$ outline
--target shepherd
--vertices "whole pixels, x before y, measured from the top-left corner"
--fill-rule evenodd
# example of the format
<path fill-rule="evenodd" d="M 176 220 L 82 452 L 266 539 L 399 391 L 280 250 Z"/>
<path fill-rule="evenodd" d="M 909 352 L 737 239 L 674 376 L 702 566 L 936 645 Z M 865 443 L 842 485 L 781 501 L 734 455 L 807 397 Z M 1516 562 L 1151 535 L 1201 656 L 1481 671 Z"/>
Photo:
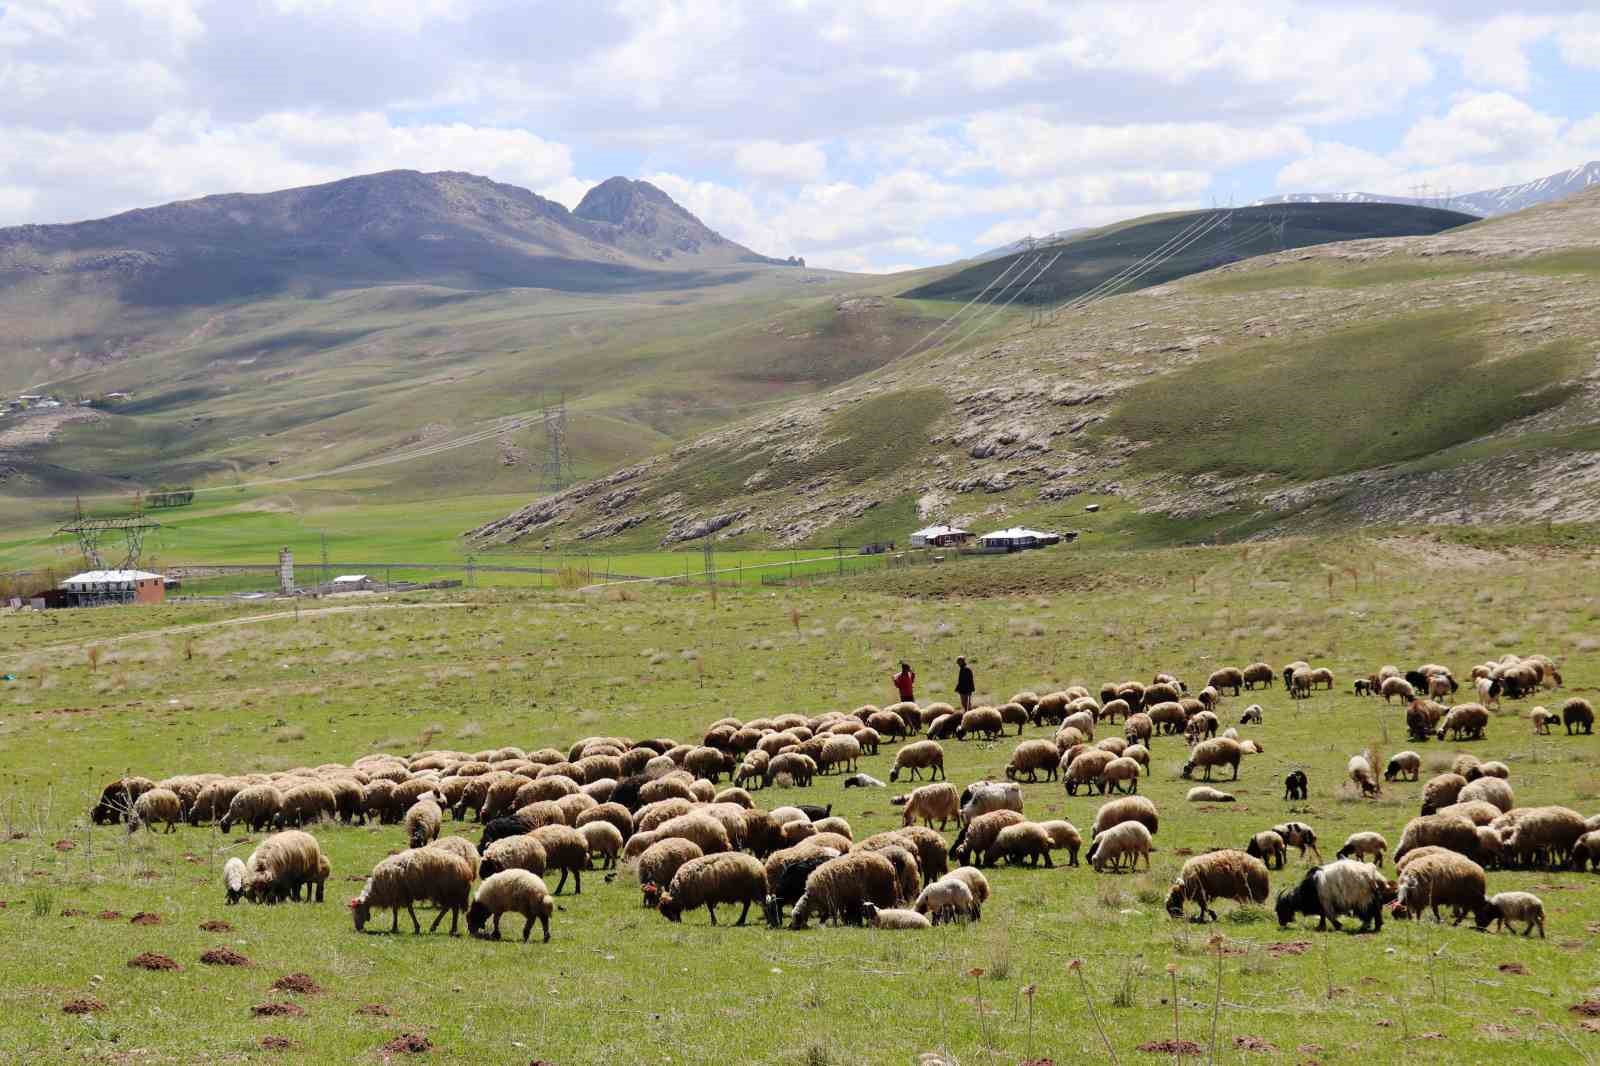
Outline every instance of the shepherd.
<path fill-rule="evenodd" d="M 892 682 L 897 690 L 901 702 L 915 702 L 914 692 L 915 675 L 909 663 L 901 660 L 899 673 L 891 677 Z"/>
<path fill-rule="evenodd" d="M 972 710 L 972 697 L 975 690 L 975 685 L 973 673 L 964 657 L 957 656 L 958 678 L 955 689 L 960 698 L 963 711 Z"/>

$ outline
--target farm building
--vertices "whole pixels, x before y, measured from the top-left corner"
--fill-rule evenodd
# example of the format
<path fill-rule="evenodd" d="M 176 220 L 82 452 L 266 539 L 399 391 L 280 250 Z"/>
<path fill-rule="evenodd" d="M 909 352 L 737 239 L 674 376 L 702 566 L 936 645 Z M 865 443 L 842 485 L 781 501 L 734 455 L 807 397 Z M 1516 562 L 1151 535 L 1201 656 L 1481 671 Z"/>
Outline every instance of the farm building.
<path fill-rule="evenodd" d="M 371 589 L 372 584 L 369 576 L 364 574 L 350 574 L 335 577 L 331 584 L 331 591 L 338 592 L 345 592 Z"/>
<path fill-rule="evenodd" d="M 960 547 L 970 541 L 973 535 L 970 531 L 947 525 L 934 525 L 912 532 L 910 539 L 911 547 Z"/>
<path fill-rule="evenodd" d="M 1009 552 L 1036 548 L 1058 543 L 1061 539 L 1059 535 L 1018 527 L 1013 527 L 986 534 L 978 538 L 979 547 L 989 551 L 1004 551 Z"/>
<path fill-rule="evenodd" d="M 161 603 L 165 598 L 165 580 L 161 575 L 137 570 L 98 570 L 84 572 L 68 578 L 62 583 L 67 605 L 76 607 L 134 603 L 144 604 Z"/>

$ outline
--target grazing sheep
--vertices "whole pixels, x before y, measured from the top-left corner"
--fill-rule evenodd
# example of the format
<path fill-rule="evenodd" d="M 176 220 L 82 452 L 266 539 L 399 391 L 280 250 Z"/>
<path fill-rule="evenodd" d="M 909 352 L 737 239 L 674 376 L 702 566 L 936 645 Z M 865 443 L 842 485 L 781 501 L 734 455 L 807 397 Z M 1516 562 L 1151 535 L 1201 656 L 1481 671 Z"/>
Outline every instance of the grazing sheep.
<path fill-rule="evenodd" d="M 1433 814 L 1442 808 L 1457 803 L 1461 791 L 1468 783 L 1462 775 L 1454 773 L 1442 773 L 1432 778 L 1424 786 L 1421 812 L 1424 816 Z"/>
<path fill-rule="evenodd" d="M 943 839 L 936 831 L 920 826 L 911 826 L 894 832 L 917 857 L 925 880 L 941 877 L 949 868 L 949 852 Z"/>
<path fill-rule="evenodd" d="M 1152 844 L 1150 831 L 1137 821 L 1126 821 L 1113 826 L 1095 835 L 1086 856 L 1096 872 L 1102 872 L 1108 862 L 1113 870 L 1119 869 L 1123 858 L 1128 858 L 1130 871 L 1136 870 L 1139 856 L 1143 855 L 1148 871 L 1150 862 L 1149 855 Z"/>
<path fill-rule="evenodd" d="M 273 903 L 288 899 L 299 900 L 302 886 L 310 886 L 306 897 L 307 901 L 323 902 L 325 880 L 332 871 L 316 840 L 310 834 L 297 830 L 289 830 L 270 835 L 246 860 L 247 873 L 245 893 L 254 903 Z"/>
<path fill-rule="evenodd" d="M 825 774 L 836 768 L 853 772 L 857 769 L 856 764 L 863 752 L 862 745 L 855 735 L 830 735 L 825 741 L 817 761 L 819 772 Z"/>
<path fill-rule="evenodd" d="M 1543 806 L 1525 811 L 1508 830 L 1501 834 L 1504 849 L 1519 863 L 1526 866 L 1546 866 L 1555 870 L 1569 864 L 1577 843 L 1588 831 L 1586 821 L 1576 812 L 1562 806 Z"/>
<path fill-rule="evenodd" d="M 1078 854 L 1082 841 L 1081 834 L 1070 822 L 1063 820 L 1051 820 L 1038 823 L 1048 835 L 1051 849 L 1066 849 L 1068 853 L 1068 866 L 1078 866 Z"/>
<path fill-rule="evenodd" d="M 1585 736 L 1593 732 L 1594 712 L 1590 703 L 1585 699 L 1574 697 L 1566 701 L 1561 707 L 1561 718 L 1567 734 L 1573 735 L 1575 726 Z"/>
<path fill-rule="evenodd" d="M 565 825 L 545 825 L 532 830 L 530 834 L 541 844 L 545 851 L 547 871 L 560 870 L 561 876 L 554 894 L 559 895 L 570 874 L 574 882 L 574 894 L 581 894 L 581 872 L 589 866 L 589 852 L 587 842 L 582 834 L 577 830 Z M 704 819 L 720 831 L 721 827 L 708 819 Z M 668 833 L 663 825 L 663 835 L 681 835 L 676 833 Z"/>
<path fill-rule="evenodd" d="M 1022 706 L 1014 702 L 1007 702 L 994 709 L 1000 716 L 1002 723 L 1006 725 L 1015 725 L 1017 729 L 1016 735 L 1020 737 L 1029 720 L 1028 711 Z"/>
<path fill-rule="evenodd" d="M 1095 714 L 1096 721 L 1103 720 L 1115 722 L 1119 717 L 1126 721 L 1139 713 L 1125 700 L 1114 698 L 1109 701 L 1104 701 Z"/>
<path fill-rule="evenodd" d="M 223 876 L 225 887 L 225 897 L 227 905 L 235 905 L 245 894 L 247 870 L 244 860 L 236 856 L 229 858 L 224 865 Z"/>
<path fill-rule="evenodd" d="M 1158 831 L 1159 821 L 1157 808 L 1153 802 L 1144 796 L 1128 796 L 1104 803 L 1097 811 L 1091 830 L 1091 839 L 1120 823 L 1134 821 L 1143 825 L 1153 837 Z"/>
<path fill-rule="evenodd" d="M 668 888 L 659 898 L 657 909 L 668 921 L 679 922 L 683 912 L 705 906 L 712 925 L 716 925 L 715 906 L 719 904 L 743 905 L 735 926 L 744 926 L 751 905 L 763 905 L 768 893 L 768 882 L 763 864 L 752 856 L 741 853 L 703 855 L 683 863 L 674 874 Z"/>
<path fill-rule="evenodd" d="M 1186 801 L 1193 803 L 1231 803 L 1237 801 L 1234 796 L 1208 786 L 1201 785 L 1191 788 L 1186 795 Z"/>
<path fill-rule="evenodd" d="M 1194 921 L 1219 920 L 1211 904 L 1218 899 L 1231 899 L 1239 903 L 1265 904 L 1269 887 L 1268 868 L 1258 857 L 1237 850 L 1224 849 L 1192 857 L 1185 862 L 1166 899 L 1166 910 L 1173 918 L 1182 918 L 1186 902 L 1194 902 L 1199 910 Z"/>
<path fill-rule="evenodd" d="M 1141 771 L 1140 763 L 1134 759 L 1126 757 L 1119 757 L 1104 765 L 1101 776 L 1106 790 L 1114 793 L 1125 791 L 1131 794 L 1138 792 L 1138 782 Z"/>
<path fill-rule="evenodd" d="M 425 797 L 415 802 L 406 812 L 403 823 L 410 848 L 422 847 L 437 839 L 439 834 L 442 818 L 442 811 L 438 803 L 431 798 Z"/>
<path fill-rule="evenodd" d="M 1271 666 L 1263 662 L 1256 662 L 1244 668 L 1242 672 L 1243 686 L 1246 690 L 1259 687 L 1271 689 L 1277 675 Z"/>
<path fill-rule="evenodd" d="M 1037 823 L 1023 822 L 1003 828 L 986 851 L 983 865 L 992 866 L 1003 857 L 1009 864 L 1020 864 L 1037 865 L 1041 857 L 1046 868 L 1053 867 L 1050 855 L 1051 842 L 1048 832 Z"/>
<path fill-rule="evenodd" d="M 1184 728 L 1184 733 L 1187 741 L 1191 746 L 1201 740 L 1211 738 L 1216 736 L 1220 723 L 1216 715 L 1209 711 L 1203 711 L 1190 718 Z"/>
<path fill-rule="evenodd" d="M 1392 781 L 1397 779 L 1417 781 L 1420 773 L 1421 759 L 1420 755 L 1413 751 L 1407 750 L 1396 753 L 1389 759 L 1384 774 L 1385 780 Z"/>
<path fill-rule="evenodd" d="M 964 825 L 979 815 L 999 810 L 1009 810 L 1019 812 L 1023 811 L 1023 792 L 1019 785 L 1008 782 L 1004 783 L 983 781 L 969 786 L 961 793 L 959 822 Z"/>
<path fill-rule="evenodd" d="M 1200 767 L 1205 771 L 1203 780 L 1211 781 L 1211 770 L 1218 766 L 1231 766 L 1233 772 L 1231 780 L 1237 780 L 1239 765 L 1243 753 L 1239 742 L 1223 738 L 1216 738 L 1197 744 L 1190 754 L 1190 758 L 1183 766 L 1182 775 L 1185 779 L 1191 777 L 1195 768 Z"/>
<path fill-rule="evenodd" d="M 1309 790 L 1307 776 L 1303 770 L 1295 770 L 1286 775 L 1284 799 L 1290 801 L 1304 801 L 1308 799 Z"/>
<path fill-rule="evenodd" d="M 133 833 L 143 825 L 153 832 L 158 822 L 165 822 L 165 833 L 176 833 L 177 825 L 183 818 L 183 808 L 179 796 L 173 790 L 157 787 L 144 792 L 134 801 L 132 814 L 128 822 L 128 832 Z"/>
<path fill-rule="evenodd" d="M 1148 717 L 1154 729 L 1161 734 L 1168 735 L 1175 734 L 1184 729 L 1188 720 L 1188 716 L 1183 705 L 1177 702 L 1165 702 L 1151 706 L 1141 713 Z M 1197 713 L 1210 713 L 1205 710 Z"/>
<path fill-rule="evenodd" d="M 1009 810 L 998 810 L 977 816 L 963 826 L 950 850 L 950 855 L 963 863 L 972 856 L 981 864 L 985 855 L 998 836 L 1006 828 L 1027 821 L 1020 812 Z"/>
<path fill-rule="evenodd" d="M 1451 738 L 1456 741 L 1482 739 L 1489 720 L 1488 711 L 1481 705 L 1476 703 L 1460 704 L 1451 709 L 1440 722 L 1435 733 L 1436 737 L 1441 740 L 1445 739 L 1447 733 L 1452 734 Z"/>
<path fill-rule="evenodd" d="M 1129 715 L 1124 724 L 1124 737 L 1131 744 L 1148 744 L 1154 732 L 1154 722 L 1148 714 L 1141 712 Z"/>
<path fill-rule="evenodd" d="M 379 862 L 359 894 L 349 902 L 357 932 L 363 931 L 373 908 L 390 908 L 394 912 L 390 933 L 398 932 L 398 913 L 403 907 L 413 920 L 414 934 L 421 934 L 421 927 L 414 910 L 415 902 L 433 902 L 438 911 L 429 931 L 435 932 L 447 912 L 451 919 L 450 936 L 458 935 L 458 918 L 467 907 L 473 878 L 468 862 L 450 852 L 434 846 L 400 852 Z"/>
<path fill-rule="evenodd" d="M 124 777 L 116 780 L 105 786 L 99 799 L 91 811 L 91 819 L 94 824 L 116 824 L 131 816 L 134 804 L 140 795 L 156 786 L 150 779 L 139 777 Z"/>
<path fill-rule="evenodd" d="M 1225 690 L 1231 689 L 1231 695 L 1239 696 L 1245 682 L 1242 671 L 1232 667 L 1224 667 L 1213 672 L 1208 679 L 1207 686 L 1221 693 Z"/>
<path fill-rule="evenodd" d="M 930 829 L 935 818 L 939 821 L 941 832 L 951 818 L 960 821 L 960 802 L 958 793 L 953 785 L 946 781 L 919 787 L 911 793 L 903 813 L 903 824 L 908 826 L 921 819 Z"/>
<path fill-rule="evenodd" d="M 1290 821 L 1272 827 L 1283 839 L 1286 845 L 1296 847 L 1303 860 L 1308 849 L 1315 854 L 1319 863 L 1322 861 L 1317 844 L 1317 836 L 1313 828 L 1304 822 Z"/>
<path fill-rule="evenodd" d="M 614 825 L 604 821 L 593 821 L 578 827 L 578 831 L 585 840 L 590 857 L 590 868 L 593 869 L 593 859 L 598 856 L 601 860 L 601 869 L 615 869 L 625 842 L 621 834 Z"/>
<path fill-rule="evenodd" d="M 913 913 L 928 916 L 932 925 L 955 920 L 977 921 L 981 915 L 981 906 L 968 882 L 952 874 L 925 887 L 913 903 Z"/>
<path fill-rule="evenodd" d="M 962 866 L 942 876 L 942 879 L 959 881 L 967 886 L 976 904 L 981 905 L 987 902 L 991 895 L 990 885 L 984 874 L 973 866 Z"/>
<path fill-rule="evenodd" d="M 1451 815 L 1430 814 L 1411 819 L 1404 828 L 1401 838 L 1394 852 L 1397 867 L 1409 852 L 1425 846 L 1437 846 L 1465 855 L 1473 854 L 1479 846 L 1477 827 L 1467 818 Z"/>
<path fill-rule="evenodd" d="M 1493 924 L 1504 930 L 1516 931 L 1510 924 L 1516 920 L 1527 923 L 1521 935 L 1528 937 L 1536 926 L 1541 938 L 1545 938 L 1545 915 L 1543 903 L 1538 896 L 1527 892 L 1516 891 L 1498 893 L 1485 901 L 1475 914 L 1475 923 L 1478 929 L 1486 930 Z"/>
<path fill-rule="evenodd" d="M 1366 863 L 1345 859 L 1309 869 L 1298 886 L 1280 892 L 1276 904 L 1279 927 L 1286 927 L 1300 914 L 1319 917 L 1318 930 L 1323 930 L 1331 922 L 1335 930 L 1340 930 L 1339 917 L 1354 914 L 1361 918 L 1360 932 L 1381 932 L 1384 904 L 1390 895 L 1390 886 L 1381 873 Z"/>
<path fill-rule="evenodd" d="M 1359 789 L 1363 797 L 1378 795 L 1380 788 L 1375 778 L 1370 762 L 1364 754 L 1358 754 L 1350 758 L 1347 765 L 1347 771 L 1350 779 Z"/>
<path fill-rule="evenodd" d="M 1485 875 L 1481 866 L 1461 854 L 1444 853 L 1425 856 L 1407 864 L 1400 876 L 1398 896 L 1400 907 L 1413 919 L 1430 909 L 1436 922 L 1441 921 L 1440 906 L 1450 906 L 1453 914 L 1453 925 L 1457 925 L 1470 913 L 1476 913 L 1485 903 Z"/>
<path fill-rule="evenodd" d="M 919 770 L 930 769 L 930 780 L 937 780 L 944 777 L 944 752 L 941 746 L 934 741 L 922 740 L 905 745 L 897 751 L 894 765 L 891 771 L 890 782 L 898 781 L 901 770 L 909 770 L 911 779 L 916 781 L 920 776 Z"/>
<path fill-rule="evenodd" d="M 831 920 L 836 924 L 861 925 L 864 918 L 863 905 L 870 903 L 881 908 L 895 907 L 898 902 L 898 884 L 893 865 L 881 855 L 871 852 L 852 852 L 821 864 L 807 879 L 804 893 L 794 906 L 790 925 L 791 929 L 803 929 L 813 913 L 823 922 Z"/>
<path fill-rule="evenodd" d="M 1380 684 L 1378 692 L 1383 698 L 1385 703 L 1389 703 L 1396 696 L 1408 703 L 1416 697 L 1416 689 L 1402 677 L 1390 677 L 1383 680 Z"/>
<path fill-rule="evenodd" d="M 1485 762 L 1476 762 L 1462 774 L 1470 782 L 1483 777 L 1494 777 L 1504 780 L 1508 779 L 1510 775 L 1510 769 L 1504 762 L 1493 760 Z"/>
<path fill-rule="evenodd" d="M 1245 850 L 1246 854 L 1263 861 L 1267 869 L 1283 869 L 1287 855 L 1287 847 L 1279 834 L 1271 830 L 1265 830 L 1255 834 L 1249 842 Z"/>
<path fill-rule="evenodd" d="M 1543 706 L 1536 706 L 1528 713 L 1535 735 L 1550 735 L 1549 724 L 1556 716 Z"/>
<path fill-rule="evenodd" d="M 1025 773 L 1027 782 L 1037 782 L 1040 770 L 1045 773 L 1045 781 L 1055 780 L 1058 773 L 1058 752 L 1055 743 L 1040 739 L 1033 739 L 1019 742 L 1006 768 L 1006 778 L 1013 781 Z"/>
<path fill-rule="evenodd" d="M 1062 758 L 1066 760 L 1062 778 L 1067 795 L 1075 796 L 1080 786 L 1087 788 L 1091 793 L 1097 789 L 1103 795 L 1107 786 L 1104 776 L 1104 770 L 1116 757 L 1109 752 L 1097 749 L 1086 749 L 1073 757 L 1070 753 Z"/>
<path fill-rule="evenodd" d="M 226 835 L 233 823 L 243 823 L 253 832 L 259 832 L 269 825 L 281 806 L 282 796 L 278 789 L 270 785 L 255 785 L 240 790 L 229 804 L 228 811 L 219 821 L 219 829 Z"/>
<path fill-rule="evenodd" d="M 1573 845 L 1570 863 L 1573 869 L 1582 872 L 1591 868 L 1600 871 L 1600 831 L 1590 829 Z"/>
<path fill-rule="evenodd" d="M 867 923 L 878 929 L 903 930 L 932 929 L 931 919 L 912 910 L 893 908 L 879 908 L 870 902 L 863 905 L 863 913 Z"/>
<path fill-rule="evenodd" d="M 1150 753 L 1148 748 L 1141 744 L 1132 744 L 1123 749 L 1122 756 L 1138 762 L 1144 771 L 1148 774 L 1150 759 Z"/>
<path fill-rule="evenodd" d="M 1300 699 L 1309 698 L 1312 691 L 1312 673 L 1308 666 L 1292 670 L 1285 669 L 1285 683 L 1292 699 Z"/>
<path fill-rule="evenodd" d="M 1238 724 L 1243 725 L 1248 724 L 1263 725 L 1263 708 L 1258 704 L 1251 704 L 1245 709 L 1240 718 Z"/>
<path fill-rule="evenodd" d="M 1432 813 L 1443 815 L 1464 817 L 1478 826 L 1488 826 L 1504 813 L 1496 806 L 1483 800 L 1472 800 L 1448 805 Z"/>
<path fill-rule="evenodd" d="M 521 940 L 526 943 L 536 920 L 542 925 L 544 943 L 550 940 L 549 923 L 555 904 L 544 882 L 538 875 L 523 869 L 507 869 L 487 877 L 479 887 L 467 912 L 468 933 L 475 937 L 483 936 L 486 923 L 492 917 L 492 930 L 487 934 L 490 939 L 500 940 L 500 919 L 505 912 L 522 914 L 526 920 Z"/>
<path fill-rule="evenodd" d="M 1464 785 L 1457 795 L 1457 802 L 1463 803 L 1478 800 L 1488 802 L 1498 807 L 1503 811 L 1509 811 L 1515 806 L 1513 790 L 1508 782 L 1496 777 L 1481 777 Z"/>
<path fill-rule="evenodd" d="M 796 848 L 780 852 L 770 858 L 764 866 L 768 881 L 769 892 L 763 903 L 763 913 L 770 928 L 780 928 L 783 923 L 783 909 L 798 902 L 804 895 L 806 883 L 811 873 L 830 860 L 838 857 L 841 853 L 832 849 L 810 849 L 807 844 Z"/>
<path fill-rule="evenodd" d="M 637 870 L 643 896 L 643 906 L 655 906 L 663 887 L 669 884 L 679 868 L 690 860 L 702 857 L 703 852 L 694 842 L 680 838 L 669 838 L 653 842 L 637 859 Z"/>
<path fill-rule="evenodd" d="M 1371 678 L 1355 678 L 1352 684 L 1352 691 L 1354 695 L 1360 697 L 1371 696 L 1376 694 L 1376 686 L 1374 682 Z"/>
<path fill-rule="evenodd" d="M 315 822 L 325 817 L 331 819 L 338 814 L 338 802 L 332 788 L 322 782 L 304 782 L 283 791 L 279 810 L 274 817 L 273 825 L 278 828 L 291 827 L 298 828 Z"/>
<path fill-rule="evenodd" d="M 479 873 L 487 877 L 503 870 L 522 869 L 537 874 L 543 874 L 547 865 L 547 858 L 542 844 L 532 836 L 522 834 L 494 841 L 481 855 Z"/>

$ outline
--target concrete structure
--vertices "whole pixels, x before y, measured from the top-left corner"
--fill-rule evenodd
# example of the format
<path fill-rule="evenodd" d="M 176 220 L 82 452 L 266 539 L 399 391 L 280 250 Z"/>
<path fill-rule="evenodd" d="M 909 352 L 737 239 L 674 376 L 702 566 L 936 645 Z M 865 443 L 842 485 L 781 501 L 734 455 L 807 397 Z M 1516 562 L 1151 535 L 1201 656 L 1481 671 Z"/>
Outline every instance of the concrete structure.
<path fill-rule="evenodd" d="M 967 543 L 973 537 L 970 531 L 947 525 L 940 524 L 926 527 L 912 533 L 910 539 L 911 546 L 915 548 L 930 547 L 958 547 Z"/>
<path fill-rule="evenodd" d="M 279 559 L 279 570 L 280 592 L 285 595 L 291 595 L 295 592 L 293 554 L 287 546 L 280 550 Z"/>
<path fill-rule="evenodd" d="M 62 590 L 66 595 L 67 605 L 76 607 L 134 603 L 145 604 L 162 603 L 165 598 L 165 580 L 161 575 L 137 570 L 98 570 L 84 572 L 68 578 L 62 583 Z"/>

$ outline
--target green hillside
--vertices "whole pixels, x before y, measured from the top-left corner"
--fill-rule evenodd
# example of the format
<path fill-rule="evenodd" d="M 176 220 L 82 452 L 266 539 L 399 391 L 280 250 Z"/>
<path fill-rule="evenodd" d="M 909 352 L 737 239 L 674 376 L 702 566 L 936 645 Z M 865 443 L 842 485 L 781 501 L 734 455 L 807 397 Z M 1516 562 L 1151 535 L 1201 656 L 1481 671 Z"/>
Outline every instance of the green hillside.
<path fill-rule="evenodd" d="M 1388 204 L 1291 204 L 1233 209 L 1201 236 L 1197 226 L 1216 212 L 1168 214 L 1089 231 L 1060 244 L 987 261 L 905 292 L 908 297 L 965 301 L 974 298 L 1014 267 L 995 293 L 1025 305 L 1052 305 L 1081 296 L 1161 250 L 1176 253 L 1130 280 L 1119 291 L 1129 291 L 1155 285 L 1267 253 L 1334 242 L 1383 237 L 1429 235 L 1476 221 L 1475 216 L 1444 210 Z M 1054 258 L 1053 264 L 1022 290 L 1033 273 Z M 1186 233 L 1197 238 L 1187 244 Z"/>

